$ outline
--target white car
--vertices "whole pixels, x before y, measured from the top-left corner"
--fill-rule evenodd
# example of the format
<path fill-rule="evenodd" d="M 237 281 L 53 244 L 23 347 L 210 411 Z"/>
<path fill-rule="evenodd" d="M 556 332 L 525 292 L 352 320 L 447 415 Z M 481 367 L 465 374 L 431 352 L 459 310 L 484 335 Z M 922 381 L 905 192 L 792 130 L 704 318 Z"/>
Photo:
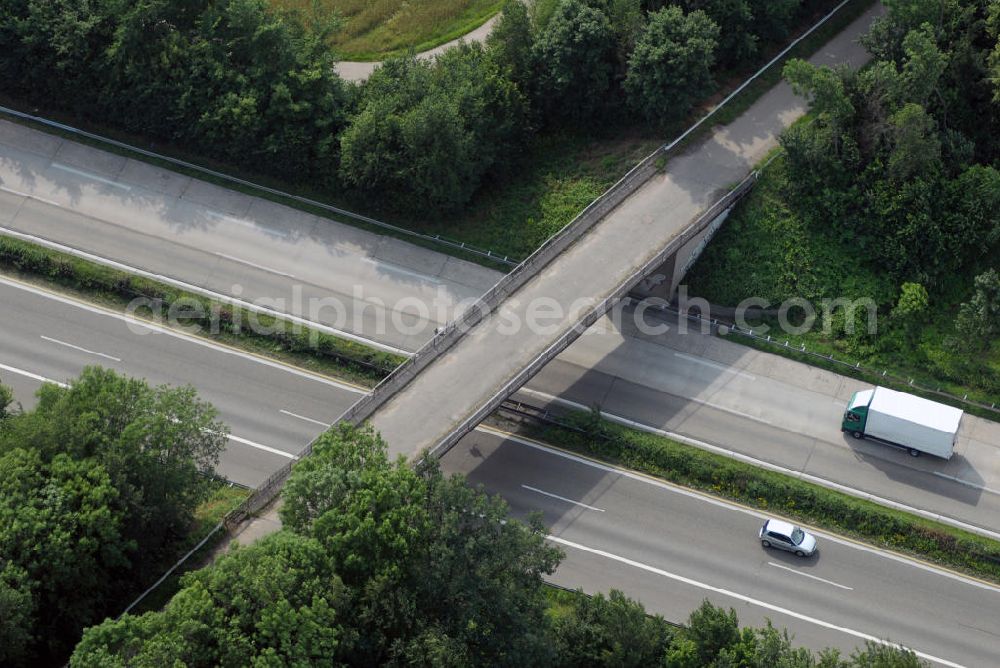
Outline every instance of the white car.
<path fill-rule="evenodd" d="M 766 548 L 773 547 L 791 552 L 800 557 L 812 556 L 817 550 L 817 542 L 814 536 L 795 525 L 776 519 L 766 519 L 759 532 L 759 536 L 762 546 Z"/>

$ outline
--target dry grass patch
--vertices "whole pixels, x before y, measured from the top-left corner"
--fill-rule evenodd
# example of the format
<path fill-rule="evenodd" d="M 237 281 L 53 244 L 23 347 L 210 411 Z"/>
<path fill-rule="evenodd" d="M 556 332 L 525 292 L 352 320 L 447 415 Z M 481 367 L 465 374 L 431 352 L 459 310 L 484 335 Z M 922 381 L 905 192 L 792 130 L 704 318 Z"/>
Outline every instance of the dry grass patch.
<path fill-rule="evenodd" d="M 334 36 L 332 45 L 340 58 L 352 60 L 379 60 L 391 54 L 404 52 L 410 49 L 420 52 L 459 37 L 475 29 L 499 11 L 503 2 L 496 0 L 316 0 L 315 4 L 320 11 L 337 12 L 344 20 L 343 28 Z M 293 9 L 303 11 L 307 17 L 313 10 L 314 0 L 270 0 L 273 6 L 283 9 Z"/>

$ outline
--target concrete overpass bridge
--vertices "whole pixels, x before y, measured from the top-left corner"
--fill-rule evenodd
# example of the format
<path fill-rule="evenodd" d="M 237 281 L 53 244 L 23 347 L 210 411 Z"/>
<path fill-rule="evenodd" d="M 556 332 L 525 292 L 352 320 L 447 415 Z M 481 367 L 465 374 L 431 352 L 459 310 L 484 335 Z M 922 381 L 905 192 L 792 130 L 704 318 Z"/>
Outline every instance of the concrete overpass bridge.
<path fill-rule="evenodd" d="M 373 390 L 339 418 L 357 425 L 369 420 L 389 444 L 393 455 L 417 456 L 425 450 L 438 455 L 446 451 L 625 296 L 638 287 L 645 296 L 669 297 L 720 221 L 756 179 L 752 168 L 778 145 L 778 135 L 806 112 L 806 103 L 784 83 L 775 86 L 728 126 L 714 128 L 707 136 L 667 156 L 677 142 L 648 157 L 568 225 L 498 283 Z M 812 60 L 818 64 L 862 65 L 869 57 L 856 39 L 882 10 L 878 4 L 830 42 Z M 247 515 L 271 500 L 289 471 L 278 471 L 243 509 Z"/>
<path fill-rule="evenodd" d="M 395 453 L 413 457 L 426 450 L 438 455 L 446 451 L 637 286 L 648 296 L 669 297 L 723 216 L 753 184 L 753 167 L 778 145 L 778 135 L 806 112 L 806 104 L 783 82 L 761 97 L 739 118 L 671 156 L 674 144 L 646 158 L 561 232 L 554 236 L 339 419 L 357 424 L 370 420 Z M 875 6 L 812 58 L 819 64 L 863 64 L 869 56 L 855 40 L 882 8 Z"/>
<path fill-rule="evenodd" d="M 668 296 L 686 261 L 715 222 L 749 189 L 756 175 L 747 173 L 757 156 L 749 156 L 740 165 L 724 166 L 731 153 L 720 153 L 721 164 L 705 166 L 698 149 L 673 161 L 668 174 L 655 174 L 655 156 L 642 164 L 605 199 L 601 200 L 562 235 L 553 238 L 510 274 L 339 419 L 357 424 L 370 420 L 395 453 L 413 457 L 426 450 L 438 456 L 455 444 L 544 366 L 653 273 L 663 277 L 646 284 L 647 292 Z"/>

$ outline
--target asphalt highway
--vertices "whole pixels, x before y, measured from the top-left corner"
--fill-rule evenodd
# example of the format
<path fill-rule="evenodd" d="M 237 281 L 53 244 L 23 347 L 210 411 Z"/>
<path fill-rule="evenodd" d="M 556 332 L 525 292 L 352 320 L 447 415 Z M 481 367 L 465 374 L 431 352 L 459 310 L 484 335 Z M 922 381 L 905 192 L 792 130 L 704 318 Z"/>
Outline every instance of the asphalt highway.
<path fill-rule="evenodd" d="M 808 561 L 761 550 L 755 539 L 758 515 L 634 476 L 553 453 L 549 450 L 477 430 L 443 459 L 446 470 L 468 474 L 471 480 L 508 499 L 516 516 L 541 509 L 554 539 L 568 553 L 554 580 L 593 592 L 619 588 L 674 621 L 681 621 L 704 598 L 737 608 L 744 623 L 763 623 L 765 617 L 791 629 L 800 643 L 813 647 L 835 646 L 850 650 L 868 636 L 893 639 L 950 665 L 987 666 L 997 663 L 997 639 L 990 632 L 999 611 L 996 590 L 821 534 L 820 556 Z M 136 322 L 99 308 L 0 278 L 0 377 L 26 405 L 42 380 L 66 381 L 88 364 L 101 364 L 155 383 L 194 384 L 201 396 L 215 405 L 234 436 L 221 460 L 221 474 L 251 486 L 285 463 L 356 398 L 358 389 L 246 354 Z"/>
<path fill-rule="evenodd" d="M 124 265 L 195 288 L 256 303 L 333 327 L 343 334 L 395 351 L 412 352 L 433 335 L 433 329 L 452 319 L 464 303 L 473 301 L 501 277 L 499 272 L 392 238 L 371 233 L 268 201 L 0 120 L 0 232 Z"/>
<path fill-rule="evenodd" d="M 675 435 L 719 446 L 754 459 L 776 465 L 995 532 L 1000 530 L 1000 423 L 965 414 L 954 455 L 949 461 L 930 456 L 912 457 L 904 451 L 866 440 L 856 440 L 839 432 L 842 413 L 853 392 L 871 387 L 863 382 L 761 352 L 717 337 L 678 333 L 675 320 L 668 321 L 672 331 L 655 335 L 641 335 L 627 313 L 617 329 L 605 319 L 545 368 L 517 395 L 532 404 L 587 409 L 597 404 L 606 414 Z"/>
<path fill-rule="evenodd" d="M 995 624 L 1000 615 L 1000 589 L 817 531 L 819 553 L 806 559 L 760 546 L 756 533 L 765 515 L 516 438 L 477 430 L 444 457 L 445 470 L 466 474 L 469 480 L 505 497 L 516 517 L 539 510 L 553 540 L 568 556 L 555 575 L 554 582 L 593 593 L 618 588 L 668 619 L 681 622 L 704 599 L 736 609 L 742 622 L 762 626 L 767 618 L 791 631 L 796 643 L 816 648 L 831 646 L 848 652 L 868 639 L 889 640 L 914 649 L 926 659 L 942 665 L 995 666 L 1000 662 L 1000 634 Z"/>
<path fill-rule="evenodd" d="M 151 384 L 194 385 L 202 398 L 216 406 L 222 421 L 231 427 L 231 440 L 219 463 L 218 473 L 238 483 L 255 486 L 297 454 L 360 395 L 361 389 L 230 349 L 220 347 L 72 300 L 32 289 L 0 278 L 0 302 L 4 311 L 0 320 L 0 380 L 14 389 L 16 399 L 27 408 L 34 404 L 33 393 L 44 380 L 63 382 L 78 375 L 86 366 L 101 365 L 131 376 L 147 379 Z"/>
<path fill-rule="evenodd" d="M 538 374 L 521 395 L 534 405 L 550 403 L 586 408 L 598 403 L 607 414 L 730 450 L 987 529 L 1000 530 L 1000 495 L 996 478 L 1000 424 L 966 419 L 959 452 L 950 462 L 929 458 L 916 459 L 885 446 L 844 438 L 837 427 L 843 404 L 857 382 L 813 369 L 814 378 L 779 372 L 781 360 L 710 337 L 662 337 L 648 340 L 608 331 L 586 336 Z M 60 382 L 75 376 L 88 364 L 101 364 L 157 384 L 192 385 L 217 408 L 235 437 L 220 464 L 220 472 L 236 482 L 254 486 L 291 458 L 359 397 L 362 389 L 135 321 L 116 313 L 0 278 L 0 380 L 14 387 L 18 400 L 28 406 L 42 378 Z M 711 347 L 683 352 L 672 346 L 708 343 Z M 728 354 L 739 354 L 724 367 L 717 361 Z"/>

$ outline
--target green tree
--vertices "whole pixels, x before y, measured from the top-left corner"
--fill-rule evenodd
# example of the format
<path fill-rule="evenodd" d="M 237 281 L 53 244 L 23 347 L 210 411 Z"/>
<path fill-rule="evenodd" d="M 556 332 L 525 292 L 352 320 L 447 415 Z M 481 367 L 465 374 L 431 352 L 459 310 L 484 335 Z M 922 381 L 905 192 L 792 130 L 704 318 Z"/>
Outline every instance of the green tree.
<path fill-rule="evenodd" d="M 607 16 L 601 11 L 580 0 L 562 0 L 536 39 L 536 57 L 540 68 L 534 96 L 547 118 L 557 121 L 585 124 L 593 121 L 604 108 L 611 88 L 613 56 L 616 42 L 613 29 Z"/>
<path fill-rule="evenodd" d="M 520 0 L 506 0 L 499 18 L 486 40 L 487 49 L 492 59 L 525 94 L 529 93 L 536 64 L 534 56 L 534 35 L 528 5 Z"/>
<path fill-rule="evenodd" d="M 11 414 L 11 407 L 14 402 L 13 390 L 7 386 L 0 384 L 0 420 L 2 420 Z"/>
<path fill-rule="evenodd" d="M 952 231 L 955 244 L 954 255 L 972 260 L 996 251 L 1000 238 L 1000 171 L 990 166 L 974 165 L 964 170 L 956 179 L 949 182 L 946 195 L 945 222 Z"/>
<path fill-rule="evenodd" d="M 930 299 L 926 288 L 918 283 L 904 282 L 901 287 L 900 294 L 896 306 L 892 309 L 890 316 L 894 324 L 902 331 L 912 344 L 918 336 L 930 303 Z"/>
<path fill-rule="evenodd" d="M 448 50 L 433 65 L 413 57 L 388 60 L 369 78 L 362 90 L 359 110 L 341 137 L 341 179 L 362 193 L 387 199 L 397 208 L 444 211 L 458 209 L 470 199 L 487 170 L 504 168 L 522 144 L 529 128 L 526 98 L 497 62 L 477 44 Z"/>
<path fill-rule="evenodd" d="M 27 571 L 10 561 L 4 561 L 0 573 L 0 664 L 12 666 L 25 665 L 32 654 L 32 646 L 35 640 L 33 630 L 36 611 Z"/>
<path fill-rule="evenodd" d="M 890 118 L 890 133 L 892 146 L 890 150 L 888 162 L 888 175 L 897 182 L 910 180 L 917 178 L 933 180 L 941 168 L 941 143 L 933 120 L 919 104 L 907 103 Z"/>
<path fill-rule="evenodd" d="M 684 117 L 698 98 L 706 93 L 712 82 L 712 71 L 719 32 L 718 26 L 701 10 L 685 15 L 679 7 L 670 6 L 650 15 L 646 30 L 640 38 L 630 59 L 628 72 L 624 85 L 630 105 L 642 116 L 648 120 L 668 121 Z"/>
<path fill-rule="evenodd" d="M 794 19 L 801 5 L 800 0 L 750 0 L 751 12 L 753 17 L 752 24 L 752 31 L 762 42 L 771 43 L 785 39 L 793 26 Z"/>
<path fill-rule="evenodd" d="M 778 631 L 768 619 L 766 627 L 757 629 L 745 628 L 740 630 L 738 641 L 720 650 L 714 666 L 740 666 L 744 668 L 813 668 L 816 663 L 809 649 L 792 647 L 790 637 L 786 631 Z"/>
<path fill-rule="evenodd" d="M 851 73 L 845 68 L 834 68 L 814 65 L 802 59 L 791 59 L 784 67 L 783 74 L 795 93 L 807 97 L 810 104 L 810 111 L 822 125 L 830 127 L 839 132 L 845 131 L 854 118 L 855 110 L 848 88 Z"/>
<path fill-rule="evenodd" d="M 939 86 L 941 78 L 946 70 L 948 62 L 947 56 L 938 48 L 933 30 L 929 24 L 924 24 L 919 29 L 910 31 L 903 40 L 902 45 L 905 57 L 900 79 L 904 90 L 903 99 L 926 107 L 933 94 L 942 95 Z"/>
<path fill-rule="evenodd" d="M 867 641 L 865 647 L 852 653 L 850 661 L 848 665 L 852 668 L 927 668 L 928 664 L 920 659 L 913 651 L 899 647 Z"/>
<path fill-rule="evenodd" d="M 412 59 L 385 64 L 373 77 L 397 75 L 415 81 L 426 82 L 427 90 L 410 99 L 411 81 L 400 84 L 404 91 L 385 98 L 366 90 L 362 107 L 341 137 L 341 178 L 345 183 L 366 194 L 383 193 L 397 208 L 416 207 L 437 210 L 454 209 L 467 201 L 474 189 L 474 141 L 458 114 L 455 104 L 440 92 L 430 90 L 429 66 Z"/>
<path fill-rule="evenodd" d="M 336 25 L 332 20 L 313 20 L 307 30 L 294 12 L 277 12 L 264 0 L 214 0 L 121 2 L 117 0 L 19 0 L 0 7 L 0 70 L 9 86 L 25 97 L 44 102 L 48 108 L 59 107 L 157 139 L 194 146 L 216 157 L 293 179 L 309 178 L 326 186 L 335 174 L 337 135 L 345 123 L 349 92 L 335 73 L 327 38 Z"/>
<path fill-rule="evenodd" d="M 989 55 L 990 75 L 990 80 L 994 87 L 994 102 L 1000 102 L 1000 1 L 994 0 L 990 4 L 988 10 L 988 32 L 991 38 L 995 41 L 995 45 Z"/>
<path fill-rule="evenodd" d="M 95 460 L 106 470 L 118 492 L 118 502 L 127 509 L 126 536 L 136 542 L 147 555 L 146 562 L 154 568 L 155 556 L 187 533 L 195 509 L 209 491 L 209 479 L 228 440 L 228 429 L 216 419 L 216 409 L 198 399 L 193 388 L 150 387 L 145 381 L 123 377 L 111 370 L 90 366 L 67 389 L 48 384 L 41 387 L 35 409 L 12 418 L 8 429 L 0 433 L 0 452 L 22 447 L 36 450 L 47 460 L 64 453 L 76 460 Z"/>
<path fill-rule="evenodd" d="M 687 665 L 710 666 L 724 649 L 736 645 L 740 640 L 740 632 L 736 612 L 732 609 L 727 610 L 714 606 L 706 600 L 694 611 L 690 614 L 687 625 L 676 635 L 675 643 L 684 650 L 683 656 L 687 662 L 692 656 L 697 660 L 698 664 L 679 664 Z M 668 660 L 668 665 L 672 665 Z"/>
<path fill-rule="evenodd" d="M 719 28 L 717 40 L 716 59 L 721 67 L 730 68 L 747 65 L 754 57 L 758 48 L 758 37 L 753 31 L 754 14 L 750 0 L 684 0 L 681 4 L 685 12 L 703 11 Z"/>
<path fill-rule="evenodd" d="M 646 20 L 646 14 L 642 7 L 642 0 L 607 0 L 606 13 L 609 19 L 617 44 L 615 58 L 615 78 L 626 71 L 628 59 L 634 48 L 637 41 L 645 26 Z"/>
<path fill-rule="evenodd" d="M 347 656 L 350 663 L 372 665 L 425 656 L 447 638 L 451 649 L 461 648 L 462 662 L 477 664 L 532 664 L 549 655 L 540 576 L 553 571 L 560 553 L 544 543 L 544 530 L 536 519 L 526 524 L 508 521 L 506 504 L 469 487 L 460 477 L 446 478 L 434 462 L 425 462 L 415 470 L 402 460 L 389 463 L 382 440 L 368 427 L 358 430 L 343 425 L 333 428 L 316 442 L 312 456 L 295 467 L 285 492 L 281 518 L 287 527 L 314 537 L 325 547 L 340 577 L 352 593 L 350 615 L 359 639 Z"/>
<path fill-rule="evenodd" d="M 590 597 L 580 595 L 576 597 L 570 610 L 562 613 L 554 620 L 552 632 L 555 652 L 559 665 L 569 668 L 578 666 L 641 667 L 660 665 L 672 637 L 671 629 L 661 617 L 648 615 L 640 603 L 627 598 L 621 591 L 612 590 L 607 597 L 600 594 Z"/>
<path fill-rule="evenodd" d="M 974 281 L 974 293 L 971 299 L 961 305 L 955 324 L 957 335 L 954 342 L 955 347 L 972 351 L 982 351 L 988 349 L 1000 333 L 1000 273 L 995 269 L 991 269 L 976 277 Z"/>
<path fill-rule="evenodd" d="M 12 664 L 50 663 L 59 659 L 73 644 L 81 628 L 100 620 L 106 613 L 108 603 L 115 600 L 128 585 L 120 576 L 128 571 L 135 544 L 124 537 L 122 529 L 127 518 L 107 471 L 94 459 L 77 460 L 61 453 L 46 462 L 37 450 L 15 448 L 0 455 L 0 564 L 3 564 L 0 607 L 20 605 L 13 619 L 0 622 L 0 643 Z"/>
<path fill-rule="evenodd" d="M 473 144 L 475 185 L 488 172 L 501 173 L 513 166 L 517 155 L 526 142 L 531 130 L 527 97 L 496 61 L 479 44 L 463 44 L 448 50 L 438 57 L 432 71 L 434 87 L 455 106 L 456 112 L 469 133 Z"/>
<path fill-rule="evenodd" d="M 138 616 L 128 614 L 87 630 L 72 656 L 70 666 L 101 668 L 131 666 L 141 668 L 169 665 L 284 666 L 335 662 L 343 644 L 354 640 L 343 628 L 340 610 L 346 594 L 323 547 L 315 540 L 283 530 L 247 548 L 235 548 L 210 567 L 184 575 L 181 589 L 162 610 Z"/>

